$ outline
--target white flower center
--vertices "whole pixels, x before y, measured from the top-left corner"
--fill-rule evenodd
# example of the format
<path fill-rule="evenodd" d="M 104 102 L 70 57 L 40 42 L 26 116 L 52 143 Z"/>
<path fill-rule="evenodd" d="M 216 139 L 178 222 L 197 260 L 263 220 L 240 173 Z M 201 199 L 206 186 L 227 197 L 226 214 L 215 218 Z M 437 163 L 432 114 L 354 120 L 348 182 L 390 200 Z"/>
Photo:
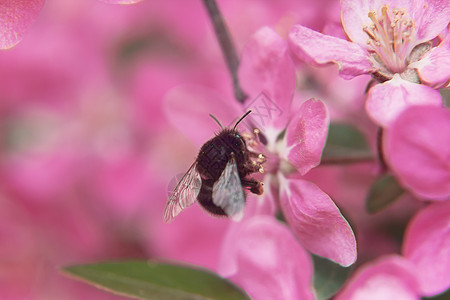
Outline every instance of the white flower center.
<path fill-rule="evenodd" d="M 382 64 L 386 69 L 392 73 L 401 73 L 407 68 L 407 58 L 413 46 L 414 34 L 414 20 L 408 17 L 405 11 L 400 9 L 390 9 L 388 5 L 381 6 L 381 14 L 379 17 L 375 11 L 369 11 L 368 17 L 374 22 L 370 25 L 363 26 L 363 30 L 368 36 L 367 44 L 369 52 L 375 53 L 372 63 L 376 64 Z"/>

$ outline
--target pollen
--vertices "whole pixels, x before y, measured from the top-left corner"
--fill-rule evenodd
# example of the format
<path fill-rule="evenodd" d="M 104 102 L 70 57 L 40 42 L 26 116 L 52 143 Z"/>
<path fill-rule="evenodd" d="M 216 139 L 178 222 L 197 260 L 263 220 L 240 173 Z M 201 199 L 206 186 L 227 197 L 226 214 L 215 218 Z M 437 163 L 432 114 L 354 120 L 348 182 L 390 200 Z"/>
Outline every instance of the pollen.
<path fill-rule="evenodd" d="M 368 18 L 373 22 L 369 25 L 363 26 L 363 31 L 368 35 L 367 43 L 369 51 L 377 56 L 373 62 L 378 63 L 382 63 L 383 67 L 393 73 L 401 73 L 407 68 L 407 58 L 413 45 L 415 23 L 413 19 L 409 17 L 405 11 L 401 9 L 392 9 L 387 5 L 383 5 L 378 15 L 376 11 L 368 11 Z"/>

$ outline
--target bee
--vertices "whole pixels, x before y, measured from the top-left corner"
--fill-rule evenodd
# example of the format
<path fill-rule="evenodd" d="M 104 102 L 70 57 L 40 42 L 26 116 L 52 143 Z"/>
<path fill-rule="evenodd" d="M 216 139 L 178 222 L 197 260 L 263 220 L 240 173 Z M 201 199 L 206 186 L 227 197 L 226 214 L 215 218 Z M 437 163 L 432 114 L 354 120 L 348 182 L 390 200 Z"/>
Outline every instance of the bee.
<path fill-rule="evenodd" d="M 221 131 L 214 137 L 206 142 L 201 148 L 195 161 L 181 179 L 170 195 L 166 205 L 163 217 L 166 223 L 170 222 L 182 211 L 197 201 L 201 207 L 214 216 L 227 216 L 237 221 L 243 217 L 246 195 L 244 191 L 246 189 L 257 195 L 261 195 L 263 191 L 263 183 L 248 176 L 253 173 L 263 172 L 262 165 L 265 161 L 264 155 L 250 150 L 246 142 L 250 136 L 241 134 L 236 128 L 238 124 L 252 111 L 247 111 L 236 123 L 233 128 L 224 128 L 214 116 L 210 115 L 221 127 Z M 260 131 L 255 130 L 255 136 Z"/>

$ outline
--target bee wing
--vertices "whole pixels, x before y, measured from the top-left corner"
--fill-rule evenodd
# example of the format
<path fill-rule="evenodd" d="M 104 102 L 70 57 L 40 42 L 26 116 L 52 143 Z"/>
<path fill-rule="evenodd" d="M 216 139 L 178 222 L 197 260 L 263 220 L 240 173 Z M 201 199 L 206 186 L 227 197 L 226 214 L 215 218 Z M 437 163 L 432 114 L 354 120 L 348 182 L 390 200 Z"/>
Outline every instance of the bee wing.
<path fill-rule="evenodd" d="M 212 198 L 214 204 L 222 208 L 228 216 L 237 221 L 239 221 L 242 217 L 245 204 L 245 196 L 242 187 L 235 159 L 232 157 L 228 162 L 221 175 L 217 182 L 213 185 Z"/>
<path fill-rule="evenodd" d="M 176 215 L 178 215 L 180 212 L 194 203 L 200 190 L 202 182 L 199 174 L 196 168 L 196 162 L 195 162 L 184 175 L 174 189 L 170 195 L 166 205 L 163 217 L 164 218 L 164 222 L 168 223 L 172 221 Z"/>

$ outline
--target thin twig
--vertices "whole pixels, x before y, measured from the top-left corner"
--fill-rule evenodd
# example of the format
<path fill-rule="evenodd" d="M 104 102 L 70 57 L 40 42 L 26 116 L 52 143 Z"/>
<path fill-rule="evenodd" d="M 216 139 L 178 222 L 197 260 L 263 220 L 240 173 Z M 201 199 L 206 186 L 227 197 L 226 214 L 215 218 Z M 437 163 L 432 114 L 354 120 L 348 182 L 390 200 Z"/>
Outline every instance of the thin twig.
<path fill-rule="evenodd" d="M 237 74 L 239 63 L 239 61 L 237 53 L 226 26 L 223 18 L 217 5 L 215 0 L 203 0 L 205 6 L 207 10 L 212 23 L 219 43 L 226 61 L 227 66 L 232 78 L 234 90 L 235 97 L 238 102 L 244 102 L 247 96 L 243 91 L 239 83 L 239 80 Z"/>

